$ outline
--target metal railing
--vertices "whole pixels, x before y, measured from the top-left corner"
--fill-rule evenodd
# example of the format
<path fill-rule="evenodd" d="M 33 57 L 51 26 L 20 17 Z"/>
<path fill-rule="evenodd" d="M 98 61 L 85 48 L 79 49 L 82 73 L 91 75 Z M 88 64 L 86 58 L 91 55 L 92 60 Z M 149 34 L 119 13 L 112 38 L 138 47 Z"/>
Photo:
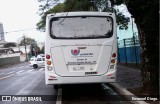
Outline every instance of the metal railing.
<path fill-rule="evenodd" d="M 140 63 L 140 46 L 139 39 L 137 38 L 129 38 L 125 39 L 118 41 L 118 61 L 121 63 L 127 63 L 125 64 L 129 63 L 133 63 L 137 64 Z"/>

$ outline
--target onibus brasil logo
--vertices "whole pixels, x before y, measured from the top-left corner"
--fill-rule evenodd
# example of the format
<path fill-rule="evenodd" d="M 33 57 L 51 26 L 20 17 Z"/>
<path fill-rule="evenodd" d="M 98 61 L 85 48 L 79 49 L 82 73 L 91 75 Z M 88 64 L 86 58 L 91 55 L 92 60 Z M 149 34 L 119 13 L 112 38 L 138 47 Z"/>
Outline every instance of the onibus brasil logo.
<path fill-rule="evenodd" d="M 79 55 L 80 51 L 79 49 L 73 49 L 75 50 L 71 50 L 72 55 L 76 55 L 74 56 Z"/>

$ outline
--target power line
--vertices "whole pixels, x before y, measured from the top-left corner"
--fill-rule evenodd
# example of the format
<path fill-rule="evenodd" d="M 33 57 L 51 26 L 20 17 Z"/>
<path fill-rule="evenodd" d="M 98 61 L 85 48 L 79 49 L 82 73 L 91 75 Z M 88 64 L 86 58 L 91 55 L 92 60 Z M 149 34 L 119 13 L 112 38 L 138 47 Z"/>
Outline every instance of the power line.
<path fill-rule="evenodd" d="M 2 32 L 0 34 L 5 34 L 15 32 L 19 32 L 24 31 L 33 30 L 37 28 L 31 28 L 29 29 L 17 30 L 14 31 Z"/>

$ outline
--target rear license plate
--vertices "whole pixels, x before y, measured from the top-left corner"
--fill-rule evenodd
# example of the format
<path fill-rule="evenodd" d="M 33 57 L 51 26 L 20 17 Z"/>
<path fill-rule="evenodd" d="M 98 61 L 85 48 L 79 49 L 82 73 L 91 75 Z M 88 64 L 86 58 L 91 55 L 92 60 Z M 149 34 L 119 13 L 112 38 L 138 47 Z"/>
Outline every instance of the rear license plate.
<path fill-rule="evenodd" d="M 73 71 L 85 71 L 85 67 L 79 66 L 80 67 L 76 66 L 78 67 L 73 67 Z"/>
<path fill-rule="evenodd" d="M 87 65 L 68 65 L 68 70 L 72 72 L 86 72 L 95 71 L 95 66 Z"/>

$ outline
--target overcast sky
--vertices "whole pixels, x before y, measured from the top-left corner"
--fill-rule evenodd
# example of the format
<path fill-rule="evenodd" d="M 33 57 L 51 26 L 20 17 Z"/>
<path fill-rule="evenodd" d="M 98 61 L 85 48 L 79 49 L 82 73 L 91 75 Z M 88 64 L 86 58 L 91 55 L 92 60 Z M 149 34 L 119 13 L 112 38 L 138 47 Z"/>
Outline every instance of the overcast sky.
<path fill-rule="evenodd" d="M 24 34 L 29 37 L 33 38 L 37 41 L 39 41 L 43 42 L 45 37 L 45 33 L 44 32 L 40 32 L 35 29 L 36 27 L 36 23 L 40 20 L 40 16 L 37 14 L 38 10 L 39 2 L 38 4 L 37 0 L 0 0 L 0 22 L 4 23 L 3 24 L 4 32 L 10 32 L 10 33 L 5 34 L 5 40 L 8 42 L 17 42 L 17 39 L 23 36 L 23 34 Z M 27 29 L 32 29 L 32 30 L 17 32 L 12 32 L 9 31 L 25 30 Z"/>

